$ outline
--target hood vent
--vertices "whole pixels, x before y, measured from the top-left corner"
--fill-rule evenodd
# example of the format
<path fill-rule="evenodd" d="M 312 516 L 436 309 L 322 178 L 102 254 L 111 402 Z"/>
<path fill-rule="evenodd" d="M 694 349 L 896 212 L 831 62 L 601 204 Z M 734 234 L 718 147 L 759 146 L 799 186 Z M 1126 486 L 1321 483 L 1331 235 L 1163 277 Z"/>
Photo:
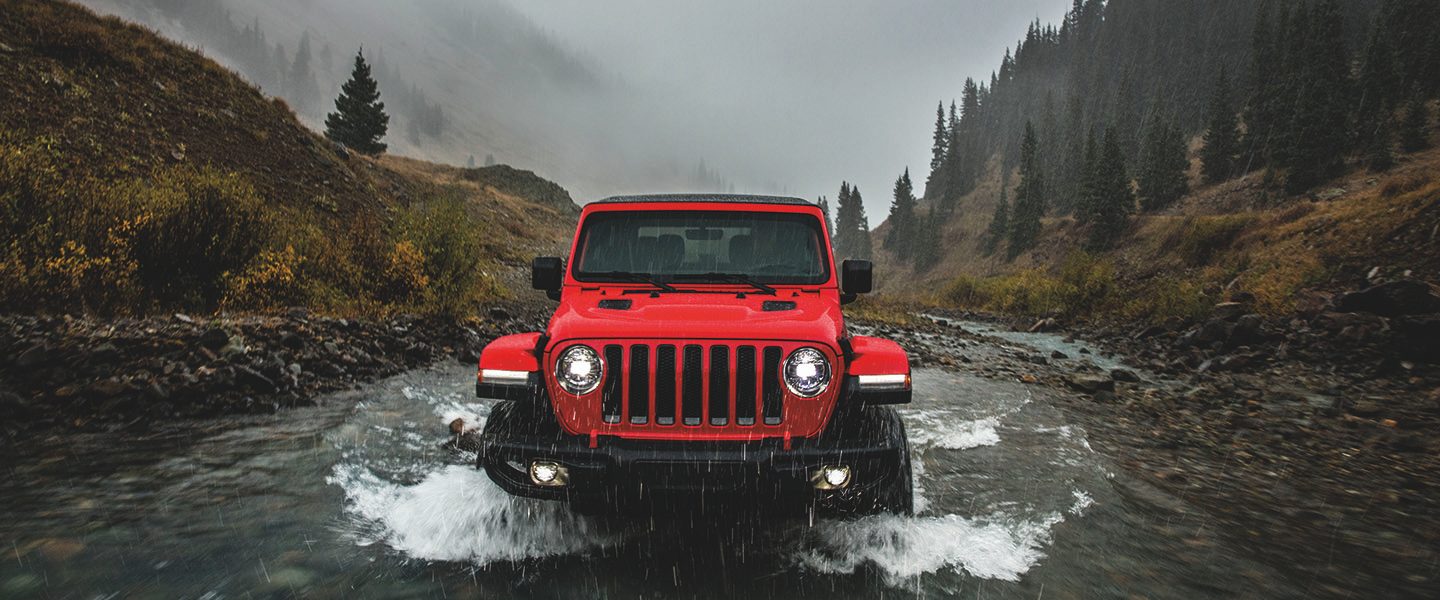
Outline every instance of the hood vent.
<path fill-rule="evenodd" d="M 771 300 L 763 302 L 762 307 L 762 311 L 769 312 L 794 310 L 797 308 L 797 304 L 792 301 L 777 301 Z"/>
<path fill-rule="evenodd" d="M 603 299 L 598 302 L 598 307 L 602 309 L 623 310 L 629 310 L 632 305 L 632 301 L 629 299 Z"/>

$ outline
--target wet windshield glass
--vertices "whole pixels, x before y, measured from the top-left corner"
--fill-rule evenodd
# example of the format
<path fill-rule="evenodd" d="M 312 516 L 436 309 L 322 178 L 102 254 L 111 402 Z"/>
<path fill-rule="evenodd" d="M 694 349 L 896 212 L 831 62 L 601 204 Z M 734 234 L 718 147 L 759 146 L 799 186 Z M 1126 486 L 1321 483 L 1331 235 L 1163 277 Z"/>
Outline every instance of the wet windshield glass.
<path fill-rule="evenodd" d="M 626 281 L 640 275 L 663 281 L 731 283 L 736 275 L 767 284 L 818 284 L 830 279 L 818 219 L 807 214 L 751 213 L 724 211 L 620 211 L 594 214 L 586 220 L 577 251 L 575 274 L 581 281 Z"/>

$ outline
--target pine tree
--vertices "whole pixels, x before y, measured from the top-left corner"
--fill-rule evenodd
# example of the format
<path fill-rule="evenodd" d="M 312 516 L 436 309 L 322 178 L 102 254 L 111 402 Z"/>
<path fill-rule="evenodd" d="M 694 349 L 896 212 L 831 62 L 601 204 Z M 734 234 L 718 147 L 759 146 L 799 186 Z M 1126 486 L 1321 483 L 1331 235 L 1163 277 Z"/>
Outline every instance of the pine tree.
<path fill-rule="evenodd" d="M 1093 222 L 1099 209 L 1100 199 L 1100 190 L 1097 176 L 1100 170 L 1100 149 L 1093 130 L 1086 132 L 1085 145 L 1081 167 L 1078 199 L 1075 214 L 1077 223 L 1083 226 Z"/>
<path fill-rule="evenodd" d="M 946 123 L 946 118 L 943 100 L 937 107 L 937 115 L 933 137 L 932 158 L 929 178 L 926 185 L 934 184 L 940 169 L 945 161 L 948 150 L 950 133 Z"/>
<path fill-rule="evenodd" d="M 319 91 L 311 65 L 311 43 L 307 32 L 302 35 L 287 77 L 286 94 L 291 103 L 300 113 L 308 113 L 316 103 Z"/>
<path fill-rule="evenodd" d="M 818 199 L 817 204 L 822 213 L 822 218 L 824 222 L 825 229 L 832 236 L 831 243 L 833 244 L 834 223 L 831 217 L 830 207 L 827 198 L 821 195 Z"/>
<path fill-rule="evenodd" d="M 1101 250 L 1109 248 L 1123 233 L 1134 210 L 1135 200 L 1130 178 L 1126 172 L 1123 150 L 1113 127 L 1107 129 L 1100 152 L 1094 176 L 1096 197 L 1088 245 L 1091 250 Z"/>
<path fill-rule="evenodd" d="M 485 161 L 484 166 L 488 167 L 495 166 L 497 162 L 493 154 L 486 153 Z"/>
<path fill-rule="evenodd" d="M 1284 82 L 1281 74 L 1282 64 L 1281 35 L 1285 29 L 1283 20 L 1278 26 L 1272 21 L 1271 2 L 1259 2 L 1252 34 L 1252 41 L 1248 99 L 1245 112 L 1246 133 L 1243 141 L 1245 154 L 1243 167 L 1247 172 L 1264 164 L 1271 158 L 1272 144 L 1278 132 L 1282 118 Z"/>
<path fill-rule="evenodd" d="M 1235 158 L 1238 153 L 1238 135 L 1235 111 L 1231 104 L 1228 77 L 1222 68 L 1217 78 L 1208 108 L 1208 125 L 1204 137 L 1204 145 L 1201 151 L 1202 172 L 1206 181 L 1210 183 L 1217 183 L 1228 179 L 1235 174 Z"/>
<path fill-rule="evenodd" d="M 998 200 L 990 223 L 987 229 L 984 248 L 987 255 L 995 252 L 1008 233 L 1009 225 L 1009 204 L 1007 196 L 1008 189 L 1008 182 L 1003 179 Z"/>
<path fill-rule="evenodd" d="M 1172 205 L 1188 192 L 1187 173 L 1189 166 L 1183 134 L 1177 125 L 1157 119 L 1151 125 L 1145 144 L 1145 160 L 1140 170 L 1138 183 L 1142 206 L 1147 211 L 1161 210 Z"/>
<path fill-rule="evenodd" d="M 1041 229 L 1041 219 L 1045 210 L 1044 179 L 1039 160 L 1039 142 L 1032 123 L 1026 122 L 1021 146 L 1020 171 L 1020 182 L 1017 188 L 1014 210 L 1010 216 L 1008 242 L 1009 255 L 1013 257 L 1033 247 L 1037 240 Z"/>
<path fill-rule="evenodd" d="M 1365 139 L 1364 125 L 1374 126 L 1379 124 L 1382 115 L 1393 109 L 1400 94 L 1400 74 L 1395 51 L 1391 43 L 1391 36 L 1382 18 L 1377 17 L 1374 21 L 1361 64 L 1359 78 L 1361 97 L 1357 111 L 1362 121 L 1361 137 Z"/>
<path fill-rule="evenodd" d="M 1383 172 L 1394 166 L 1392 120 L 1389 115 L 1381 115 L 1371 131 L 1366 132 L 1366 154 L 1365 158 L 1367 167 L 1371 172 Z"/>
<path fill-rule="evenodd" d="M 916 202 L 913 191 L 913 185 L 907 168 L 903 174 L 897 178 L 894 187 L 892 204 L 888 220 L 890 227 L 883 243 L 884 248 L 892 250 L 903 260 L 909 259 L 912 253 L 916 228 L 915 206 Z"/>
<path fill-rule="evenodd" d="M 1334 0 L 1322 0 L 1309 19 L 1308 34 L 1291 41 L 1291 52 L 1299 69 L 1298 94 L 1288 134 L 1284 140 L 1288 143 L 1279 165 L 1287 172 L 1286 191 L 1293 194 L 1303 192 L 1343 171 L 1343 161 L 1350 148 L 1349 119 L 1352 94 L 1349 63 L 1344 44 L 1344 27 L 1339 7 Z"/>
<path fill-rule="evenodd" d="M 467 163 L 467 169 L 475 169 L 477 165 L 476 162 L 475 157 L 472 153 L 468 158 Z"/>
<path fill-rule="evenodd" d="M 357 53 L 351 78 L 342 87 L 342 91 L 335 101 L 336 111 L 329 114 L 326 119 L 326 137 L 351 149 L 365 154 L 376 155 L 383 153 L 387 148 L 386 144 L 380 142 L 388 130 L 389 117 L 385 112 L 385 105 L 380 100 L 380 92 L 361 51 Z"/>
<path fill-rule="evenodd" d="M 869 260 L 871 256 L 871 246 L 868 223 L 863 206 L 863 199 L 857 187 L 851 185 L 843 181 L 838 201 L 834 239 L 835 252 L 843 259 L 849 258 Z"/>
<path fill-rule="evenodd" d="M 927 211 L 926 215 L 916 226 L 916 239 L 914 243 L 914 267 L 917 272 L 927 271 L 940 261 L 942 249 L 941 220 L 933 205 Z"/>
<path fill-rule="evenodd" d="M 1429 113 L 1425 100 L 1422 94 L 1415 92 L 1406 106 L 1405 113 L 1401 128 L 1401 147 L 1404 152 L 1411 153 L 1426 149 L 1430 146 L 1428 137 Z"/>

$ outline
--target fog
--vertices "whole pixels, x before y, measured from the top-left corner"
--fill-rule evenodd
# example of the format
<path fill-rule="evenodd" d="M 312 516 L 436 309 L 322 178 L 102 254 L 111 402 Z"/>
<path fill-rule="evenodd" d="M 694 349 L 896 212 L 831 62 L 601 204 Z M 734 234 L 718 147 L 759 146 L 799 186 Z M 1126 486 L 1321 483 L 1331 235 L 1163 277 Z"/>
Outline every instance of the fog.
<path fill-rule="evenodd" d="M 884 219 L 894 178 L 908 166 L 919 183 L 926 177 L 936 100 L 957 98 L 965 77 L 986 78 L 1032 20 L 1058 21 L 1070 3 L 1066 0 L 915 0 L 891 2 L 728 0 L 724 2 L 594 0 L 216 0 L 237 28 L 257 23 L 271 45 L 293 53 L 303 32 L 318 53 L 329 48 L 328 61 L 316 60 L 318 99 L 297 103 L 290 91 L 273 85 L 266 92 L 287 96 L 308 123 L 317 127 L 360 45 L 445 113 L 443 133 L 416 136 L 407 111 L 395 110 L 388 142 L 395 153 L 463 165 L 473 156 L 534 170 L 568 188 L 580 203 L 607 195 L 633 192 L 733 190 L 833 198 L 842 179 L 860 185 L 872 226 Z M 254 80 L 265 79 L 216 37 L 215 18 L 185 0 L 83 0 L 97 10 L 137 20 L 203 50 Z M 382 79 L 382 93 L 394 109 L 401 90 L 387 89 Z"/>

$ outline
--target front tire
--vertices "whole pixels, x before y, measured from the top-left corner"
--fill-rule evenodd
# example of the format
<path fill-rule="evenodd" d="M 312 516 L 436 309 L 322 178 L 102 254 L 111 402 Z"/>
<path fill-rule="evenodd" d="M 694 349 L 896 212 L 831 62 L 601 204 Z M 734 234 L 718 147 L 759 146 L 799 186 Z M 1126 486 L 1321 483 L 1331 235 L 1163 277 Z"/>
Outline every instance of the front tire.
<path fill-rule="evenodd" d="M 912 516 L 914 512 L 914 496 L 912 467 L 908 447 L 902 451 L 904 457 L 897 476 L 883 491 L 879 505 L 880 512 L 904 516 Z"/>

